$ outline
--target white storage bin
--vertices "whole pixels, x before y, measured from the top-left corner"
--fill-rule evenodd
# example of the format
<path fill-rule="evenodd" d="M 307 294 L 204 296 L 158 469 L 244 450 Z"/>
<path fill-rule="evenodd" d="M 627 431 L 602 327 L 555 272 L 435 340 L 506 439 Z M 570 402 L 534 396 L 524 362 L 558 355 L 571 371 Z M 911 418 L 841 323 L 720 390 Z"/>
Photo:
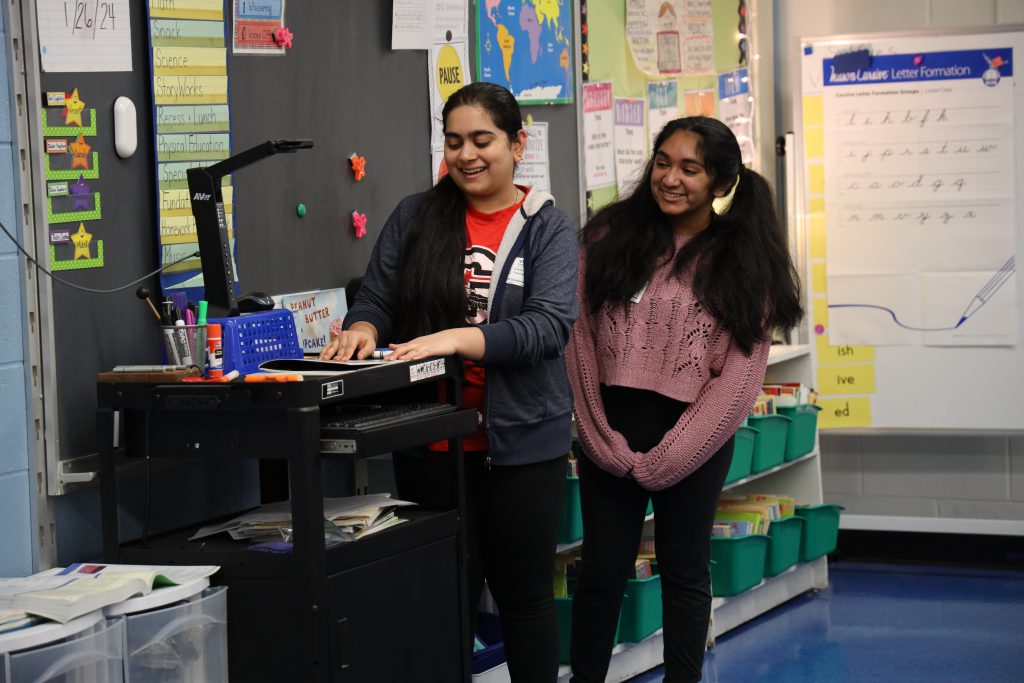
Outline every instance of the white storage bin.
<path fill-rule="evenodd" d="M 51 634 L 53 639 L 62 639 L 56 644 L 4 653 L 0 657 L 0 683 L 123 683 L 123 626 L 120 621 L 104 622 L 98 612 L 64 624 L 49 624 L 18 632 L 20 637 L 26 637 L 31 632 Z M 88 625 L 69 636 L 67 631 L 77 629 L 76 623 Z"/>
<path fill-rule="evenodd" d="M 224 683 L 228 682 L 226 587 L 214 587 L 203 590 L 190 599 L 146 612 L 124 614 L 117 619 L 125 625 L 124 669 L 126 683 Z"/>

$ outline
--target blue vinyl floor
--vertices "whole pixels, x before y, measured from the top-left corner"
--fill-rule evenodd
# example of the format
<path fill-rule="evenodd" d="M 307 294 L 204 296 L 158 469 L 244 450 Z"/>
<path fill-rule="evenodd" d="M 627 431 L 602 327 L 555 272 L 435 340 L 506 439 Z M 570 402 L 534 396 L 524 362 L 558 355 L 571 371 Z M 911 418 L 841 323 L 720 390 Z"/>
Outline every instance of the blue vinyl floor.
<path fill-rule="evenodd" d="M 1024 571 L 842 562 L 829 565 L 830 589 L 802 595 L 723 636 L 705 658 L 704 683 L 864 683 L 878 681 L 902 683 L 1024 683 Z M 632 679 L 630 683 L 661 682 L 665 671 L 660 668 Z"/>

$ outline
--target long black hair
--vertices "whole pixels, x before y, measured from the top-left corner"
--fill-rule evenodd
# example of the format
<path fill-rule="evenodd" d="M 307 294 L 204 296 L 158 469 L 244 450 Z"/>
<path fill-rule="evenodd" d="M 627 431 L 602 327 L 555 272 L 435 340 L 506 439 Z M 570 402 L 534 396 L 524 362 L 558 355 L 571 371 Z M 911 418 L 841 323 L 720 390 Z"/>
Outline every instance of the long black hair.
<path fill-rule="evenodd" d="M 399 264 L 399 275 L 395 306 L 396 339 L 402 341 L 441 330 L 466 325 L 467 297 L 463 276 L 463 262 L 466 245 L 466 198 L 449 174 L 445 175 L 422 199 L 407 235 Z M 447 124 L 449 113 L 459 106 L 472 105 L 481 107 L 489 114 L 497 128 L 507 134 L 510 146 L 522 128 L 522 115 L 514 96 L 502 86 L 485 82 L 478 82 L 464 86 L 449 97 L 442 110 L 443 122 Z"/>
<path fill-rule="evenodd" d="M 742 165 L 740 148 L 732 131 L 717 119 L 697 116 L 672 120 L 661 130 L 652 147 L 655 153 L 674 132 L 689 131 L 698 136 L 698 150 L 714 189 L 735 190 L 729 209 L 722 214 L 712 213 L 710 226 L 697 234 L 676 254 L 673 271 L 677 277 L 692 266 L 694 293 L 703 307 L 730 331 L 740 348 L 749 355 L 754 343 L 775 327 L 790 329 L 802 318 L 799 283 L 774 206 L 772 191 L 764 177 Z M 653 153 L 639 182 L 628 196 L 600 210 L 583 228 L 583 240 L 587 248 L 584 290 L 591 313 L 595 313 L 604 305 L 623 306 L 648 283 L 656 268 L 675 251 L 672 225 L 656 203 L 650 186 L 655 161 Z"/>

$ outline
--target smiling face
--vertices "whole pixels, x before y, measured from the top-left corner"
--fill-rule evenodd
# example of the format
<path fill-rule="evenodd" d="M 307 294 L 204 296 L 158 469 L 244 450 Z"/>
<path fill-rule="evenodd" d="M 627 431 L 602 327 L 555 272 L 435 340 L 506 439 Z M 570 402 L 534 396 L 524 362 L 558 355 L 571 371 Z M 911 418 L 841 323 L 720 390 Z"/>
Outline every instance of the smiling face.
<path fill-rule="evenodd" d="M 724 195 L 726 188 L 714 187 L 714 181 L 704 164 L 703 155 L 700 150 L 700 137 L 692 131 L 679 130 L 669 136 L 656 151 L 650 181 L 651 190 L 656 203 L 669 220 L 675 232 L 682 235 L 695 234 L 706 227 L 710 222 L 713 200 Z"/>
<path fill-rule="evenodd" d="M 461 105 L 450 111 L 445 122 L 445 139 L 444 158 L 452 179 L 464 193 L 470 205 L 483 212 L 493 212 L 514 203 L 517 195 L 513 180 L 515 165 L 521 160 L 526 143 L 527 133 L 521 129 L 513 140 L 495 124 L 490 114 L 480 105 Z"/>

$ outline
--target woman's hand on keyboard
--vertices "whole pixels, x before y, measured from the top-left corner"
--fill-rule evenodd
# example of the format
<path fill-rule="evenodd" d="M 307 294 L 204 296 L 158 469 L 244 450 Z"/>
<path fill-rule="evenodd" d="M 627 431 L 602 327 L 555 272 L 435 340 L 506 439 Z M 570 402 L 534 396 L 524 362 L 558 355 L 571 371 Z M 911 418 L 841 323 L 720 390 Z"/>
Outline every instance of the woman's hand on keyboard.
<path fill-rule="evenodd" d="M 372 325 L 362 322 L 356 322 L 349 329 L 337 335 L 331 334 L 331 339 L 319 356 L 324 360 L 348 360 L 353 358 L 364 359 L 370 356 L 376 347 L 376 330 Z"/>

